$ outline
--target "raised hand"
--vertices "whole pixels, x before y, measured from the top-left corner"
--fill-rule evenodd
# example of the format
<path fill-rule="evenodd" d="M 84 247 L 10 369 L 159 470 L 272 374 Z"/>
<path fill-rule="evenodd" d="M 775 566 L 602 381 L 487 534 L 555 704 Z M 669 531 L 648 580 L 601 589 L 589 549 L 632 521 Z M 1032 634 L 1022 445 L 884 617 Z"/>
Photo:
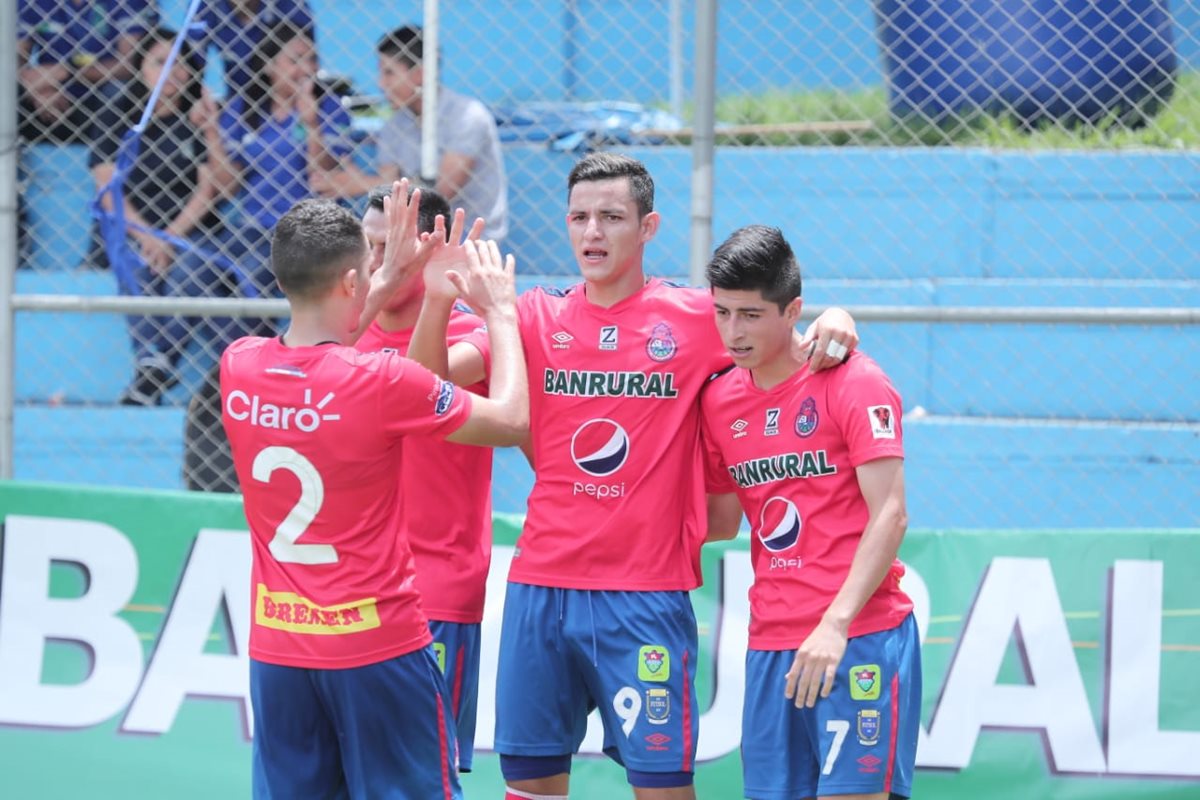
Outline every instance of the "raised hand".
<path fill-rule="evenodd" d="M 466 258 L 466 273 L 456 270 L 448 270 L 445 275 L 472 308 L 486 318 L 489 314 L 514 310 L 516 302 L 515 273 L 515 258 L 511 253 L 502 259 L 497 243 L 493 240 L 483 241 L 468 240 L 462 245 Z"/>
<path fill-rule="evenodd" d="M 466 248 L 468 244 L 479 240 L 484 227 L 484 219 L 477 218 L 463 239 L 463 229 L 465 222 L 465 211 L 459 207 L 454 214 L 447 246 L 437 251 L 429 260 L 424 270 L 424 284 L 427 297 L 450 301 L 458 296 L 458 290 L 446 275 L 451 271 L 457 271 L 461 274 L 466 272 L 468 268 Z"/>

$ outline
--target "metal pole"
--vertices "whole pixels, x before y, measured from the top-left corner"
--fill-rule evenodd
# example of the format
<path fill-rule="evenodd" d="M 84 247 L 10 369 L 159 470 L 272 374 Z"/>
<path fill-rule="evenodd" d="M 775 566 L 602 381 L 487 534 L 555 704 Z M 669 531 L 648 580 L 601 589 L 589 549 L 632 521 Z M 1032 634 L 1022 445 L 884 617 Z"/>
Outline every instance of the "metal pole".
<path fill-rule="evenodd" d="M 710 256 L 712 247 L 713 192 L 714 183 L 716 39 L 717 0 L 698 0 L 696 14 L 695 73 L 695 117 L 693 124 L 691 204 L 691 230 L 689 252 L 689 278 L 692 285 L 703 285 L 704 268 Z"/>
<path fill-rule="evenodd" d="M 0 31 L 7 31 L 0 38 L 0 479 L 11 479 L 13 475 L 13 421 L 15 360 L 13 299 L 18 255 L 17 185 L 17 42 L 15 34 L 17 27 L 16 2 L 0 2 Z"/>
<path fill-rule="evenodd" d="M 677 119 L 682 121 L 684 112 L 683 55 L 683 17 L 682 6 L 683 0 L 670 0 L 669 17 L 670 40 L 669 45 L 669 105 L 671 114 Z"/>
<path fill-rule="evenodd" d="M 576 0 L 565 0 L 563 10 L 563 41 L 562 45 L 563 65 L 563 73 L 562 77 L 564 101 L 572 102 L 577 99 L 578 86 L 577 41 L 577 32 L 579 20 L 579 14 Z"/>
<path fill-rule="evenodd" d="M 422 66 L 423 70 L 421 128 L 421 157 L 420 174 L 422 182 L 428 186 L 436 186 L 439 165 L 438 150 L 438 119 L 440 68 L 439 45 L 440 31 L 439 0 L 425 0 L 424 7 Z"/>

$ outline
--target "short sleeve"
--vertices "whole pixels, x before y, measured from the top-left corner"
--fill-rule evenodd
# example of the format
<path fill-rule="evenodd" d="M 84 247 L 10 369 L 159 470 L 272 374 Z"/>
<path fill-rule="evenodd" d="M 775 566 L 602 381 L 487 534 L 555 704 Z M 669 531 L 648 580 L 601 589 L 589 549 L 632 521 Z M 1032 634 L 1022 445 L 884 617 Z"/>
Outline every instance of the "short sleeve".
<path fill-rule="evenodd" d="M 704 425 L 701 433 L 702 453 L 704 460 L 705 491 L 709 494 L 723 494 L 735 492 L 737 488 L 730 475 L 722 455 L 716 446 L 710 430 Z"/>
<path fill-rule="evenodd" d="M 447 120 L 440 133 L 444 150 L 476 158 L 484 156 L 491 148 L 494 123 L 490 113 L 484 105 L 477 101 L 467 101 L 459 107 L 459 113 Z"/>
<path fill-rule="evenodd" d="M 248 132 L 242 117 L 244 102 L 243 98 L 239 97 L 230 101 L 221 112 L 219 120 L 219 128 L 222 140 L 229 156 L 234 162 L 243 167 L 249 162 L 245 152 L 244 140 Z"/>
<path fill-rule="evenodd" d="M 328 151 L 332 154 L 339 157 L 347 155 L 351 152 L 353 145 L 351 138 L 352 130 L 352 120 L 349 114 L 342 106 L 337 98 L 331 95 L 325 95 L 321 100 L 319 108 L 321 116 L 320 123 L 322 139 Z"/>
<path fill-rule="evenodd" d="M 418 363 L 393 353 L 380 353 L 379 357 L 385 360 L 382 365 L 389 376 L 381 399 L 381 418 L 385 432 L 395 436 L 416 434 L 436 436 L 442 438 L 451 434 L 467 421 L 471 410 L 471 397 L 469 392 L 439 377 Z"/>
<path fill-rule="evenodd" d="M 851 464 L 855 467 L 872 460 L 888 457 L 903 457 L 902 408 L 900 396 L 884 372 L 869 358 L 861 354 L 830 375 L 836 382 L 831 388 L 831 412 L 837 420 L 847 443 Z"/>

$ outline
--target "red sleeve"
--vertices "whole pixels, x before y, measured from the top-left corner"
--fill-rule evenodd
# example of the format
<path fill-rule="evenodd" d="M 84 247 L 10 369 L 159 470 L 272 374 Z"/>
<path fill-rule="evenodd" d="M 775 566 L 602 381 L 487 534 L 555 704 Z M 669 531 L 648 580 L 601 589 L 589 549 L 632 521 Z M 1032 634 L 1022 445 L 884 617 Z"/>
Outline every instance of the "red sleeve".
<path fill-rule="evenodd" d="M 856 467 L 871 460 L 887 457 L 904 457 L 901 418 L 903 412 L 900 396 L 886 375 L 872 359 L 860 354 L 835 373 L 837 381 L 830 392 L 834 401 L 831 406 L 845 437 L 852 465 Z"/>
<path fill-rule="evenodd" d="M 705 491 L 709 494 L 723 494 L 735 492 L 737 487 L 731 477 L 724 459 L 721 453 L 710 425 L 710 415 L 708 409 L 708 404 L 702 397 L 701 406 L 701 449 L 704 465 Z"/>
<path fill-rule="evenodd" d="M 386 354 L 387 360 L 383 366 L 387 373 L 384 390 L 381 396 L 381 417 L 386 431 L 393 435 L 428 434 L 444 438 L 462 426 L 469 416 L 471 407 L 470 393 L 439 377 L 429 370 L 416 362 L 394 354 Z"/>

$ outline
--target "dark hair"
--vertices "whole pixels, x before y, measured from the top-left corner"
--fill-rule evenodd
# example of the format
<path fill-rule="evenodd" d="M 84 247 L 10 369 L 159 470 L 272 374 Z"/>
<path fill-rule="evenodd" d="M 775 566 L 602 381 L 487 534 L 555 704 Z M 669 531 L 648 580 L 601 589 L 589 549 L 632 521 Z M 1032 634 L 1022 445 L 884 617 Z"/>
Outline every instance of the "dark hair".
<path fill-rule="evenodd" d="M 801 296 L 801 273 L 792 249 L 778 228 L 762 225 L 750 225 L 734 231 L 716 250 L 706 269 L 706 276 L 713 288 L 747 291 L 758 290 L 766 300 L 776 303 L 782 312 L 793 299 Z"/>
<path fill-rule="evenodd" d="M 244 104 L 241 117 L 248 131 L 257 131 L 270 116 L 271 87 L 268 66 L 286 45 L 293 40 L 302 37 L 315 42 L 313 27 L 298 25 L 294 21 L 284 20 L 268 28 L 250 55 L 247 64 L 248 84 L 244 89 Z M 316 91 L 321 91 L 322 82 L 315 82 Z"/>
<path fill-rule="evenodd" d="M 147 101 L 154 88 L 143 83 L 141 79 L 141 71 L 145 60 L 152 49 L 162 43 L 172 44 L 178 35 L 178 31 L 165 27 L 156 27 L 138 39 L 130 56 L 130 64 L 134 72 L 134 79 L 131 83 L 130 90 L 139 107 Z M 176 59 L 187 67 L 189 74 L 180 97 L 179 112 L 186 116 L 201 96 L 204 67 L 202 58 L 196 50 L 193 42 L 185 38 Z"/>
<path fill-rule="evenodd" d="M 654 183 L 648 171 L 642 162 L 625 155 L 602 152 L 588 154 L 574 166 L 568 177 L 568 200 L 571 191 L 577 183 L 600 181 L 623 177 L 628 178 L 631 194 L 638 207 L 639 216 L 643 217 L 652 211 L 654 206 Z"/>
<path fill-rule="evenodd" d="M 281 217 L 275 228 L 271 244 L 271 265 L 279 286 L 290 299 L 317 300 L 333 286 L 346 268 L 365 259 L 366 243 L 360 221 L 348 210 L 329 200 L 309 199 L 297 203 Z"/>
<path fill-rule="evenodd" d="M 423 32 L 421 27 L 412 25 L 404 25 L 384 34 L 377 43 L 376 50 L 379 55 L 384 55 L 399 60 L 406 68 L 411 69 L 421 64 L 423 60 Z"/>
<path fill-rule="evenodd" d="M 448 202 L 441 194 L 430 188 L 421 188 L 420 207 L 418 211 L 418 232 L 433 232 L 437 215 L 443 216 L 447 230 L 447 239 L 449 235 L 449 227 L 451 223 L 451 210 Z M 368 208 L 384 212 L 384 197 L 391 197 L 392 189 L 391 184 L 381 184 L 371 189 L 368 198 Z M 410 198 L 414 188 L 410 183 L 409 192 Z"/>

